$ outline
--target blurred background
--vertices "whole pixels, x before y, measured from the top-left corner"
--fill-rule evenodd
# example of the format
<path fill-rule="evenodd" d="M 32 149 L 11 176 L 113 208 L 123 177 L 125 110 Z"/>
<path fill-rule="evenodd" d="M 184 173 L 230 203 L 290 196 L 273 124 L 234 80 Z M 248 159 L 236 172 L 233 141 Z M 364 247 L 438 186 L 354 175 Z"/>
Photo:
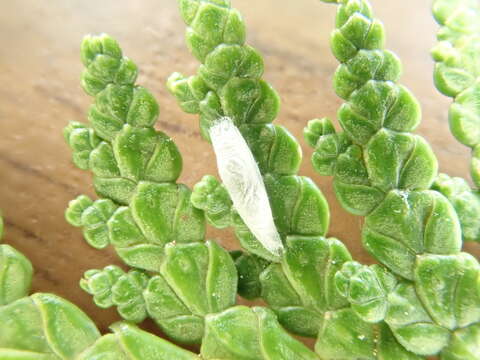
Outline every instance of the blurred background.
<path fill-rule="evenodd" d="M 69 225 L 64 219 L 64 210 L 70 200 L 83 193 L 93 196 L 91 175 L 73 167 L 61 130 L 70 120 L 85 121 L 85 113 L 92 100 L 80 89 L 79 80 L 82 67 L 79 57 L 80 42 L 85 34 L 106 32 L 119 41 L 126 55 L 133 59 L 140 69 L 139 84 L 149 88 L 160 103 L 161 112 L 157 127 L 175 139 L 184 157 L 184 170 L 181 181 L 191 186 L 205 174 L 217 174 L 211 146 L 201 139 L 196 116 L 183 113 L 165 88 L 165 80 L 174 70 L 191 75 L 199 65 L 183 44 L 185 27 L 179 15 L 176 0 L 99 1 L 85 0 L 3 1 L 0 7 L 0 204 L 4 217 L 6 233 L 3 240 L 26 254 L 35 266 L 34 291 L 53 292 L 74 302 L 95 319 L 102 331 L 119 318 L 114 309 L 104 310 L 94 306 L 90 296 L 80 290 L 77 283 L 86 269 L 101 268 L 112 263 L 120 265 L 112 250 L 97 251 L 89 247 L 83 239 L 80 230 Z M 336 110 L 341 103 L 332 90 L 331 82 L 337 63 L 329 50 L 329 35 L 334 25 L 335 6 L 315 0 L 234 0 L 233 4 L 244 16 L 248 31 L 248 42 L 264 55 L 266 68 L 265 77 L 279 93 L 282 99 L 282 108 L 276 122 L 287 127 L 299 140 L 304 150 L 304 162 L 300 174 L 312 177 L 326 195 L 332 211 L 330 234 L 343 240 L 357 259 L 366 262 L 372 261 L 360 246 L 361 219 L 348 214 L 340 207 L 333 194 L 331 179 L 314 173 L 310 161 L 311 151 L 302 139 L 302 130 L 309 119 L 326 116 L 335 119 Z M 418 98 L 423 108 L 423 121 L 418 130 L 432 145 L 440 160 L 440 170 L 451 175 L 468 177 L 468 150 L 453 139 L 448 129 L 447 111 L 450 100 L 435 91 L 432 80 L 433 63 L 428 53 L 434 42 L 437 27 L 430 13 L 430 0 L 372 0 L 376 14 L 385 24 L 387 32 L 387 47 L 399 55 L 405 65 L 402 81 Z M 216 239 L 229 249 L 237 248 L 237 243 L 230 231 L 216 231 L 209 229 L 209 236 Z M 479 246 L 467 245 L 468 249 L 480 255 Z M 154 324 L 148 323 L 144 327 L 159 334 Z"/>

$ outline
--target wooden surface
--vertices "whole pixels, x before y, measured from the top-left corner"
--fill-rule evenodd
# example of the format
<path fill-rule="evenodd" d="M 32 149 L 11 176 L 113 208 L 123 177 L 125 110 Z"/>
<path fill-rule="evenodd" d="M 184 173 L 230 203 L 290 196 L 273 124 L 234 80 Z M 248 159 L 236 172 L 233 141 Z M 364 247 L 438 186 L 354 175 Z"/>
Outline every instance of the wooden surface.
<path fill-rule="evenodd" d="M 102 310 L 92 304 L 91 297 L 81 291 L 77 284 L 85 270 L 119 262 L 111 249 L 100 251 L 92 249 L 85 243 L 79 230 L 67 224 L 63 215 L 68 201 L 82 193 L 93 195 L 90 175 L 74 167 L 62 136 L 62 130 L 69 120 L 85 121 L 85 112 L 91 100 L 79 87 L 79 76 L 82 68 L 79 58 L 79 44 L 84 34 L 106 32 L 118 39 L 126 54 L 136 62 L 141 70 L 139 82 L 154 93 L 162 108 L 158 127 L 174 138 L 184 157 L 184 172 L 180 180 L 191 186 L 205 174 L 216 172 L 211 147 L 200 138 L 196 117 L 182 113 L 164 86 L 167 76 L 176 70 L 190 75 L 198 65 L 184 45 L 184 25 L 179 17 L 175 0 L 99 1 L 87 0 L 3 1 L 0 13 L 0 205 L 6 222 L 6 235 L 3 241 L 16 247 L 31 259 L 35 268 L 34 290 L 59 294 L 76 303 L 95 319 L 102 331 L 119 318 L 114 310 Z M 358 260 L 371 261 L 359 243 L 361 219 L 350 215 L 340 208 L 332 193 L 331 179 L 314 174 L 309 158 L 311 153 L 302 138 L 302 130 L 308 120 L 315 117 L 329 116 L 335 118 L 335 111 L 341 103 L 332 90 L 331 81 L 337 62 L 330 53 L 328 41 L 336 7 L 312 0 L 238 0 L 233 3 L 244 15 L 248 29 L 248 42 L 265 55 L 266 77 L 282 96 L 282 109 L 276 123 L 284 125 L 299 139 L 304 149 L 304 161 L 301 174 L 312 177 L 325 193 L 330 203 L 332 215 L 330 234 L 343 240 Z M 379 17 L 386 23 L 388 47 L 402 58 L 404 65 L 403 83 L 415 93 L 423 107 L 424 119 L 418 130 L 432 145 L 440 160 L 440 170 L 456 176 L 468 176 L 468 151 L 454 140 L 448 130 L 446 119 L 449 100 L 435 91 L 432 81 L 432 63 L 429 53 L 437 27 L 430 15 L 429 0 L 374 0 L 373 4 Z M 210 231 L 210 235 L 229 248 L 235 248 L 237 244 L 230 231 Z M 477 246 L 467 246 L 472 250 L 479 254 Z"/>

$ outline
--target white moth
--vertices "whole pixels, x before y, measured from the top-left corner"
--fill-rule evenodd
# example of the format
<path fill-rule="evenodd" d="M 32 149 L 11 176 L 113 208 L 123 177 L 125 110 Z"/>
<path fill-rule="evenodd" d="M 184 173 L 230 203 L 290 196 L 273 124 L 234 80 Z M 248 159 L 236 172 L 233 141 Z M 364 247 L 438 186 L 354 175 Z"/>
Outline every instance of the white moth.
<path fill-rule="evenodd" d="M 273 220 L 273 216 L 268 197 L 259 168 L 245 140 L 239 130 L 229 117 L 222 117 L 210 128 L 209 133 L 216 157 L 219 174 L 232 200 L 234 206 L 242 219 L 253 234 L 269 252 L 277 256 L 281 254 L 283 245 Z"/>

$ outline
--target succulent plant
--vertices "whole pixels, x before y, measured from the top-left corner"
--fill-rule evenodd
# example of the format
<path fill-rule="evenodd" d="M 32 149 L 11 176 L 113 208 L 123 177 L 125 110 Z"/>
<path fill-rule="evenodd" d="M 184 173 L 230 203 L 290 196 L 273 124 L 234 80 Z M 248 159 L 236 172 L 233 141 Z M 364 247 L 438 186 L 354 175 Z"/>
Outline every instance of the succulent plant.
<path fill-rule="evenodd" d="M 480 351 L 480 266 L 476 258 L 461 250 L 463 241 L 480 240 L 480 196 L 465 180 L 438 173 L 437 159 L 426 140 L 413 132 L 421 120 L 421 107 L 411 92 L 399 83 L 402 65 L 396 55 L 384 48 L 385 32 L 367 0 L 323 0 L 339 5 L 330 48 L 340 63 L 334 77 L 334 91 L 345 101 L 338 111 L 339 132 L 328 118 L 310 120 L 304 132 L 305 141 L 315 149 L 311 161 L 319 174 L 333 177 L 335 193 L 342 206 L 352 214 L 363 216 L 362 244 L 379 264 L 365 265 L 355 261 L 341 240 L 326 236 L 330 219 L 327 201 L 312 179 L 298 175 L 302 157 L 300 144 L 284 127 L 272 124 L 281 103 L 276 91 L 262 79 L 265 65 L 259 52 L 246 44 L 245 22 L 228 0 L 179 0 L 180 13 L 187 26 L 186 44 L 200 63 L 196 74 L 189 77 L 174 72 L 166 84 L 185 112 L 198 115 L 202 137 L 213 145 L 221 180 L 206 174 L 192 189 L 177 182 L 182 169 L 182 157 L 173 140 L 154 127 L 160 108 L 150 91 L 136 84 L 137 65 L 123 54 L 118 43 L 106 34 L 85 37 L 80 50 L 83 63 L 82 87 L 95 100 L 88 113 L 89 124 L 71 122 L 63 132 L 76 167 L 92 171 L 97 200 L 82 195 L 71 201 L 66 212 L 67 222 L 82 228 L 85 241 L 97 250 L 112 245 L 129 270 L 113 265 L 86 271 L 80 285 L 100 308 L 115 307 L 124 321 L 111 325 L 111 333 L 102 336 L 91 319 L 71 302 L 50 293 L 29 294 L 34 269 L 28 259 L 9 245 L 0 245 L 0 359 L 53 359 L 92 360 L 109 359 L 288 360 L 418 360 L 437 355 L 443 360 L 476 360 Z M 474 0 L 436 0 L 432 10 L 441 27 L 434 50 L 435 82 L 440 91 L 454 99 L 449 116 L 452 132 L 461 142 L 472 148 L 472 177 L 478 188 L 479 119 L 476 51 L 480 42 L 480 5 Z M 217 228 L 232 228 L 242 248 L 229 252 L 213 240 L 206 240 L 206 222 Z M 198 355 L 136 327 L 149 316 L 170 340 L 183 344 L 200 344 Z M 237 305 L 236 294 L 248 299 L 262 298 L 268 307 Z M 288 333 L 316 338 L 314 351 Z M 0 217 L 0 236 L 4 226 Z"/>
<path fill-rule="evenodd" d="M 474 257 L 461 251 L 462 241 L 461 224 L 454 207 L 443 195 L 430 189 L 437 175 L 437 160 L 430 147 L 422 137 L 411 133 L 420 121 L 420 106 L 408 89 L 397 84 L 401 67 L 398 58 L 384 48 L 384 26 L 374 18 L 370 5 L 364 0 L 339 1 L 335 28 L 331 40 L 332 51 L 341 64 L 335 73 L 334 86 L 336 92 L 345 102 L 338 111 L 338 118 L 343 132 L 333 133 L 327 120 L 313 120 L 305 130 L 307 139 L 316 149 L 312 159 L 314 167 L 323 175 L 333 175 L 336 195 L 345 209 L 353 214 L 366 216 L 361 238 L 364 248 L 387 269 L 366 267 L 356 263 L 347 262 L 336 276 L 337 286 L 348 299 L 357 315 L 369 322 L 385 321 L 399 343 L 410 352 L 423 356 L 440 354 L 443 359 L 476 359 L 480 348 L 480 337 L 476 336 L 480 315 L 480 266 Z"/>

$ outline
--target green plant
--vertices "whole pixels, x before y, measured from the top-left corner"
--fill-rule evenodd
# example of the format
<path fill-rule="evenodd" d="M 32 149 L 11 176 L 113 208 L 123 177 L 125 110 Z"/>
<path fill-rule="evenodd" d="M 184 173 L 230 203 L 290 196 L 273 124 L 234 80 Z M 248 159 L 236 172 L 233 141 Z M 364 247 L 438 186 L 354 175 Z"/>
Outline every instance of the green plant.
<path fill-rule="evenodd" d="M 3 244 L 0 247 L 0 359 L 5 360 L 45 360 L 68 359 L 84 360 L 103 359 L 161 360 L 182 359 L 199 359 L 196 355 L 180 348 L 162 339 L 141 330 L 135 326 L 125 322 L 120 322 L 111 326 L 113 333 L 101 336 L 93 321 L 77 307 L 63 298 L 48 293 L 38 293 L 28 296 L 32 280 L 33 270 L 31 263 L 25 256 L 9 245 Z"/>
<path fill-rule="evenodd" d="M 91 127 L 75 122 L 66 127 L 64 135 L 72 150 L 74 162 L 79 168 L 92 171 L 95 190 L 103 199 L 94 201 L 83 195 L 72 201 L 66 214 L 67 222 L 83 228 L 85 238 L 90 245 L 100 249 L 112 244 L 119 255 L 126 264 L 146 270 L 159 271 L 164 245 L 170 242 L 185 243 L 204 241 L 205 224 L 203 214 L 190 204 L 190 191 L 185 185 L 175 183 L 182 169 L 182 158 L 174 142 L 162 132 L 156 131 L 153 127 L 159 112 L 158 104 L 148 90 L 135 84 L 138 69 L 133 62 L 123 55 L 116 41 L 105 35 L 98 37 L 86 37 L 82 43 L 81 54 L 85 69 L 82 75 L 82 85 L 87 94 L 94 96 L 95 102 L 89 109 L 88 116 Z"/>
<path fill-rule="evenodd" d="M 392 273 L 387 275 L 377 268 L 363 266 L 357 263 L 346 263 L 336 277 L 337 288 L 347 297 L 356 313 L 364 320 L 370 322 L 385 321 L 401 345 L 413 353 L 421 355 L 441 354 L 442 359 L 475 359 L 480 351 L 479 323 L 480 317 L 480 267 L 476 259 L 466 253 L 461 252 L 462 234 L 457 214 L 449 201 L 438 192 L 429 190 L 437 174 L 437 159 L 424 139 L 411 133 L 420 121 L 420 108 L 412 93 L 397 83 L 401 67 L 397 57 L 383 48 L 384 38 L 384 27 L 374 18 L 369 4 L 363 0 L 340 1 L 331 42 L 332 51 L 341 64 L 335 73 L 334 84 L 335 92 L 346 101 L 338 110 L 338 118 L 343 131 L 336 134 L 328 119 L 312 120 L 305 130 L 306 140 L 316 148 L 312 159 L 313 165 L 320 174 L 334 176 L 335 193 L 342 206 L 353 214 L 366 216 L 361 238 L 364 247 Z"/>
<path fill-rule="evenodd" d="M 479 89 L 478 78 L 480 71 L 477 62 L 477 56 L 480 44 L 480 28 L 478 22 L 480 14 L 480 5 L 477 1 L 461 0 L 451 1 L 435 0 L 433 7 L 433 14 L 441 27 L 437 35 L 438 43 L 431 51 L 436 64 L 434 74 L 435 85 L 440 92 L 454 99 L 449 111 L 449 121 L 452 134 L 463 144 L 472 148 L 471 173 L 476 189 L 472 190 L 466 181 L 460 177 L 452 178 L 445 174 L 440 174 L 432 187 L 447 197 L 455 208 L 462 226 L 462 234 L 465 241 L 480 241 L 480 222 L 478 216 L 480 209 L 480 196 L 478 190 L 480 183 L 480 110 L 478 106 L 478 93 Z"/>
<path fill-rule="evenodd" d="M 172 140 L 164 134 L 153 129 L 153 123 L 158 113 L 158 106 L 147 90 L 133 84 L 133 74 L 127 84 L 118 81 L 124 64 L 136 69 L 132 61 L 123 56 L 117 43 L 105 34 L 98 37 L 86 37 L 82 44 L 82 57 L 86 66 L 82 82 L 86 92 L 95 96 L 95 103 L 89 113 L 90 127 L 73 123 L 65 129 L 66 140 L 72 148 L 75 163 L 93 171 L 95 188 L 102 199 L 93 201 L 83 195 L 71 202 L 66 212 L 66 219 L 74 225 L 83 227 L 86 240 L 92 246 L 102 248 L 111 243 L 124 262 L 135 268 L 126 273 L 116 266 L 108 266 L 102 270 L 87 270 L 80 286 L 93 296 L 95 303 L 101 307 L 116 306 L 121 317 L 132 322 L 141 322 L 149 315 L 169 337 L 180 343 L 201 343 L 201 356 L 206 359 L 219 358 L 230 359 L 251 356 L 261 359 L 270 359 L 273 353 L 278 358 L 294 351 L 307 360 L 316 357 L 304 345 L 290 337 L 278 324 L 272 312 L 268 309 L 234 306 L 237 287 L 237 272 L 232 258 L 228 252 L 212 241 L 204 242 L 204 213 L 190 204 L 190 190 L 184 185 L 174 183 L 180 173 L 181 157 Z M 115 96 L 124 92 L 133 96 Z M 140 99 L 134 100 L 137 93 L 142 94 Z M 117 109 L 122 109 L 122 116 L 118 115 Z M 106 168 L 113 169 L 108 173 L 102 170 Z M 86 163 L 78 162 L 78 156 Z M 278 344 L 275 338 L 282 339 Z"/>
<path fill-rule="evenodd" d="M 328 203 L 311 179 L 297 175 L 302 158 L 299 143 L 285 128 L 272 124 L 280 106 L 279 96 L 262 78 L 264 64 L 260 53 L 245 44 L 245 24 L 228 0 L 179 0 L 181 14 L 187 25 L 187 45 L 201 64 L 196 75 L 187 77 L 175 72 L 166 84 L 185 112 L 199 115 L 201 134 L 214 147 L 221 181 L 208 174 L 192 190 L 177 182 L 182 166 L 181 155 L 170 137 L 153 128 L 160 109 L 152 94 L 136 84 L 137 66 L 123 54 L 117 42 L 107 35 L 85 37 L 80 50 L 85 68 L 81 85 L 96 100 L 88 112 L 89 124 L 71 123 L 63 132 L 78 168 L 94 172 L 93 184 L 100 199 L 94 201 L 83 194 L 70 203 L 65 216 L 71 224 L 82 228 L 86 242 L 99 250 L 112 244 L 129 271 L 113 265 L 86 271 L 80 285 L 102 309 L 114 306 L 125 321 L 112 325 L 112 333 L 101 336 L 92 321 L 78 307 L 52 294 L 29 294 L 33 267 L 23 255 L 7 245 L 0 245 L 0 359 L 184 359 L 229 360 L 243 359 L 414 360 L 437 354 L 444 360 L 477 359 L 480 352 L 480 266 L 474 257 L 461 251 L 462 240 L 476 240 L 478 221 L 475 217 L 477 194 L 459 179 L 437 174 L 437 160 L 425 139 L 411 133 L 420 121 L 420 106 L 408 89 L 397 84 L 402 67 L 396 55 L 384 49 L 384 26 L 373 16 L 368 0 L 336 0 L 339 6 L 331 46 L 340 64 L 334 79 L 335 92 L 346 101 L 337 112 L 343 130 L 337 133 L 330 119 L 312 120 L 305 130 L 305 139 L 315 150 L 312 161 L 319 174 L 333 176 L 336 196 L 347 211 L 366 217 L 361 239 L 365 247 L 381 264 L 366 266 L 355 261 L 341 241 L 325 237 L 329 223 Z M 476 124 L 475 105 L 474 60 L 477 9 L 472 1 L 436 1 L 433 12 L 444 27 L 439 36 L 444 42 L 435 50 L 437 86 L 455 98 L 451 117 L 454 131 Z M 230 252 L 205 237 L 205 221 L 218 228 L 232 227 L 243 249 Z M 199 356 L 135 327 L 147 317 L 152 318 L 168 337 L 179 343 L 201 343 Z M 270 308 L 236 306 L 236 292 L 248 299 L 263 298 Z M 317 338 L 314 352 L 284 331 Z M 448 46 L 459 49 L 458 53 L 445 52 Z M 465 130 L 458 138 L 472 135 Z"/>
<path fill-rule="evenodd" d="M 191 51 L 201 63 L 196 75 L 186 77 L 178 73 L 172 74 L 167 83 L 169 89 L 187 113 L 199 114 L 201 132 L 207 140 L 211 139 L 211 129 L 219 119 L 230 118 L 244 138 L 257 164 L 266 188 L 276 227 L 285 246 L 283 257 L 269 252 L 243 222 L 236 209 L 225 186 L 213 176 L 207 175 L 193 188 L 192 203 L 198 208 L 204 210 L 209 223 L 218 228 L 233 227 L 245 253 L 238 252 L 234 254 L 239 272 L 240 294 L 251 299 L 262 295 L 276 311 L 282 324 L 289 329 L 301 334 L 315 336 L 318 331 L 319 321 L 304 321 L 309 317 L 318 318 L 317 311 L 324 312 L 327 301 L 315 299 L 324 297 L 320 288 L 311 291 L 316 294 L 308 294 L 308 290 L 296 290 L 291 287 L 280 264 L 287 254 L 307 257 L 312 264 L 331 261 L 336 255 L 339 269 L 343 261 L 350 260 L 349 252 L 337 241 L 323 238 L 328 228 L 329 216 L 328 206 L 321 192 L 309 178 L 296 175 L 301 161 L 301 151 L 298 142 L 284 127 L 271 124 L 278 112 L 280 101 L 274 89 L 260 78 L 263 74 L 263 59 L 256 50 L 245 44 L 245 29 L 243 21 L 236 10 L 231 8 L 228 1 L 211 2 L 186 0 L 181 2 L 182 15 L 187 25 L 187 43 Z M 332 306 L 341 306 L 344 301 L 338 300 L 334 289 L 332 289 Z M 335 274 L 335 267 L 321 275 L 327 278 Z M 288 297 L 288 306 L 283 306 L 281 298 Z M 299 250 L 306 246 L 311 246 L 311 252 Z M 282 281 L 281 287 L 277 288 L 278 284 L 273 285 L 273 281 Z M 217 36 L 219 25 L 223 36 Z M 262 276 L 269 287 L 262 284 Z M 300 279 L 298 287 L 305 286 Z M 283 291 L 283 297 L 274 295 Z M 312 277 L 318 273 L 313 269 Z M 320 282 L 312 286 L 321 286 Z"/>
<path fill-rule="evenodd" d="M 7 245 L 0 245 L 0 276 L 2 283 L 0 290 L 0 318 L 2 326 L 0 337 L 0 358 L 4 360 L 45 360 L 68 359 L 83 360 L 106 359 L 116 360 L 123 359 L 141 360 L 238 359 L 237 354 L 231 352 L 221 331 L 227 327 L 227 332 L 245 336 L 229 341 L 248 357 L 252 354 L 262 359 L 289 359 L 288 355 L 293 353 L 301 359 L 315 359 L 315 355 L 301 344 L 287 335 L 278 325 L 273 314 L 267 309 L 258 307 L 250 309 L 242 306 L 234 307 L 223 313 L 216 314 L 209 319 L 201 355 L 194 354 L 140 329 L 128 322 L 118 322 L 111 326 L 112 333 L 101 336 L 91 319 L 73 304 L 62 298 L 51 294 L 38 293 L 28 296 L 32 273 L 31 263 L 22 254 Z M 10 289 L 18 289 L 14 293 Z"/>
<path fill-rule="evenodd" d="M 199 115 L 201 132 L 205 139 L 210 140 L 212 128 L 222 119 L 229 118 L 240 132 L 256 162 L 267 192 L 277 230 L 283 242 L 289 235 L 322 236 L 327 232 L 329 218 L 328 206 L 322 194 L 310 179 L 297 175 L 301 160 L 301 148 L 297 141 L 284 127 L 271 124 L 279 110 L 280 100 L 274 89 L 261 78 L 264 70 L 263 58 L 256 50 L 245 44 L 245 25 L 238 11 L 230 7 L 230 1 L 200 1 L 186 0 L 180 2 L 181 14 L 187 26 L 186 38 L 188 47 L 201 64 L 196 75 L 186 77 L 178 73 L 173 73 L 166 84 L 185 112 Z M 208 175 L 195 186 L 192 201 L 196 207 L 205 211 L 206 217 L 212 225 L 220 228 L 232 226 L 243 248 L 249 252 L 270 261 L 279 261 L 280 256 L 265 248 L 265 243 L 256 238 L 244 222 L 245 215 L 238 216 L 238 206 L 233 206 L 228 193 L 222 184 L 212 176 Z M 236 165 L 242 175 L 246 172 L 241 163 Z"/>
<path fill-rule="evenodd" d="M 217 146 L 211 135 L 212 129 L 220 119 L 230 118 L 246 141 L 263 177 L 276 226 L 283 242 L 283 255 L 277 257 L 266 251 L 261 240 L 252 235 L 241 220 L 225 186 L 212 176 L 207 175 L 193 188 L 192 201 L 195 206 L 205 211 L 207 220 L 219 229 L 231 225 L 246 253 L 234 253 L 239 274 L 239 293 L 248 298 L 262 297 L 276 313 L 281 324 L 292 333 L 318 338 L 316 350 L 320 357 L 328 359 L 341 358 L 375 357 L 386 358 L 392 353 L 406 357 L 415 357 L 399 345 L 385 324 L 373 325 L 361 319 L 350 307 L 347 298 L 338 291 L 335 285 L 335 274 L 351 257 L 344 245 L 338 240 L 324 238 L 329 222 L 328 208 L 319 191 L 310 179 L 296 175 L 301 158 L 296 140 L 284 129 L 270 124 L 277 112 L 278 102 L 274 91 L 260 79 L 263 69 L 260 56 L 244 42 L 244 28 L 235 21 L 235 27 L 229 28 L 231 18 L 237 18 L 236 11 L 231 9 L 228 1 L 220 1 L 214 5 L 208 1 L 182 1 L 183 16 L 187 26 L 187 45 L 201 63 L 197 75 L 187 77 L 175 72 L 169 79 L 168 86 L 186 112 L 200 115 L 200 127 L 205 138 L 212 141 L 218 158 Z M 325 130 L 333 131 L 331 124 L 325 123 Z M 239 167 L 238 173 L 245 172 L 241 164 L 232 164 Z M 246 114 L 237 109 L 254 109 Z M 223 38 L 219 35 L 218 28 L 222 29 Z M 288 164 L 296 165 L 285 169 Z"/>

